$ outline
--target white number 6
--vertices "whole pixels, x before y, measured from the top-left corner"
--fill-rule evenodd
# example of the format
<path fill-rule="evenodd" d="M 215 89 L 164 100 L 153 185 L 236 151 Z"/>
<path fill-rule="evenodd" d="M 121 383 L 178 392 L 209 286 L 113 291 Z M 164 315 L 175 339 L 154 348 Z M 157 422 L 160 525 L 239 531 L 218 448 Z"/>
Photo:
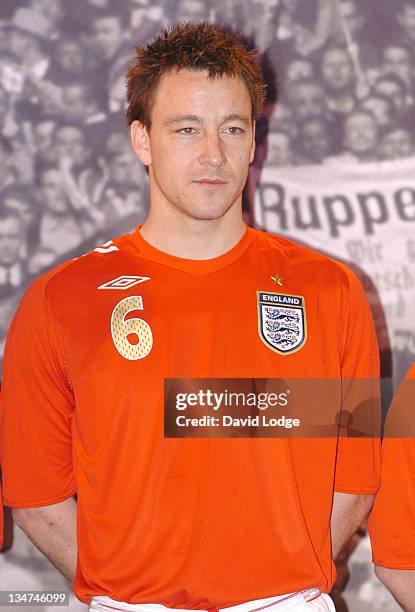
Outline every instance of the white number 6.
<path fill-rule="evenodd" d="M 133 318 L 125 319 L 126 315 L 133 310 L 143 310 L 143 302 L 141 296 L 131 296 L 123 299 L 116 305 L 112 313 L 111 320 L 111 333 L 114 344 L 118 352 L 125 358 L 131 360 L 137 360 L 146 357 L 151 351 L 153 344 L 153 337 L 151 329 L 148 323 L 142 319 L 138 318 Z M 132 344 L 128 339 L 129 334 L 135 334 L 138 340 L 138 344 Z"/>

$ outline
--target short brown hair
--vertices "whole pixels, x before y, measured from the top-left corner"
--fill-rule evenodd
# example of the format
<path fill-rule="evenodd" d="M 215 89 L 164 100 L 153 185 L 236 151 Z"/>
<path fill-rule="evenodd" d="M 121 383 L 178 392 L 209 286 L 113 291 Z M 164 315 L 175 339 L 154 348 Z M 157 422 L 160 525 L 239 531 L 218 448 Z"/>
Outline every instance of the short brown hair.
<path fill-rule="evenodd" d="M 135 57 L 127 73 L 127 96 L 128 106 L 126 114 L 129 126 L 135 120 L 139 120 L 149 129 L 151 125 L 151 112 L 159 82 L 163 74 L 183 69 L 200 70 L 207 70 L 211 79 L 223 76 L 239 76 L 244 80 L 250 95 L 252 107 L 252 118 L 257 119 L 260 115 L 263 107 L 266 87 L 263 82 L 261 69 L 258 63 L 256 50 L 248 50 L 239 33 L 234 32 L 225 26 L 203 22 L 199 23 L 177 23 L 165 29 L 149 43 L 135 48 Z"/>

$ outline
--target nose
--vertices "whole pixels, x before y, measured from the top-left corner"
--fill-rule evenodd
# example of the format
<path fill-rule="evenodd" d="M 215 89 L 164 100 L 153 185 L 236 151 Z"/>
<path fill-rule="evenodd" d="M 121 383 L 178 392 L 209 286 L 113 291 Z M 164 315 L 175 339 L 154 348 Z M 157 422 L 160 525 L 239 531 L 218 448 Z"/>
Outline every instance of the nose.
<path fill-rule="evenodd" d="M 214 167 L 220 167 L 226 163 L 226 158 L 223 145 L 220 136 L 217 132 L 213 133 L 206 133 L 201 141 L 201 151 L 199 157 L 199 162 L 203 165 L 208 165 Z"/>

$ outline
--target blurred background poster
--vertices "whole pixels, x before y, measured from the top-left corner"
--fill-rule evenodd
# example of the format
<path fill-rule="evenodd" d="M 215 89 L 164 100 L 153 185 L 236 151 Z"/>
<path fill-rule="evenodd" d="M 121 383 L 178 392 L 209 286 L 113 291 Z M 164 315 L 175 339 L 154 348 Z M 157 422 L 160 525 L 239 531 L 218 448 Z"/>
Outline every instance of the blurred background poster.
<path fill-rule="evenodd" d="M 125 118 L 125 73 L 135 45 L 141 43 L 175 20 L 207 20 L 231 25 L 241 31 L 258 51 L 268 88 L 266 105 L 256 129 L 257 150 L 244 195 L 244 211 L 247 221 L 261 229 L 276 232 L 349 263 L 361 277 L 371 304 L 381 344 L 383 375 L 399 381 L 415 358 L 415 274 L 413 266 L 415 259 L 415 3 L 411 0 L 172 0 L 0 0 L 0 358 L 8 327 L 22 294 L 32 280 L 60 262 L 78 256 L 143 222 L 148 209 L 147 175 L 132 153 Z M 395 609 L 389 599 L 371 579 L 365 550 L 361 582 L 349 591 L 349 602 L 356 596 L 354 610 Z M 22 541 L 5 555 L 22 571 L 17 559 Z M 32 551 L 33 563 L 47 572 L 54 571 Z"/>
<path fill-rule="evenodd" d="M 77 256 L 144 221 L 149 203 L 145 173 L 131 151 L 125 119 L 125 73 L 135 44 L 142 43 L 174 20 L 211 20 L 239 28 L 258 51 L 268 87 L 266 108 L 257 126 L 257 150 L 244 200 L 247 221 L 266 231 L 279 232 L 359 267 L 371 280 L 379 302 L 373 314 L 382 313 L 381 344 L 393 352 L 383 373 L 399 380 L 415 358 L 415 339 L 411 324 L 414 284 L 410 263 L 414 261 L 415 194 L 411 170 L 415 148 L 414 137 L 415 115 L 414 95 L 415 4 L 409 0 L 255 0 L 249 3 L 239 0 L 75 0 L 69 4 L 60 0 L 1 0 L 0 15 L 0 355 L 11 317 L 21 296 L 32 279 L 63 260 Z"/>

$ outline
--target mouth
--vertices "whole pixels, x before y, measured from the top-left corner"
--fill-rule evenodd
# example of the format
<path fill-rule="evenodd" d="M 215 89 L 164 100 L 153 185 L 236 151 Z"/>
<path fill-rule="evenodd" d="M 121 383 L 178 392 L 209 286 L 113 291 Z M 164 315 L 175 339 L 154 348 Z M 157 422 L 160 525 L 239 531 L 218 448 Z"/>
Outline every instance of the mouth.
<path fill-rule="evenodd" d="M 206 188 L 218 188 L 223 186 L 227 184 L 227 181 L 220 179 L 213 179 L 204 178 L 192 181 L 194 183 Z"/>

